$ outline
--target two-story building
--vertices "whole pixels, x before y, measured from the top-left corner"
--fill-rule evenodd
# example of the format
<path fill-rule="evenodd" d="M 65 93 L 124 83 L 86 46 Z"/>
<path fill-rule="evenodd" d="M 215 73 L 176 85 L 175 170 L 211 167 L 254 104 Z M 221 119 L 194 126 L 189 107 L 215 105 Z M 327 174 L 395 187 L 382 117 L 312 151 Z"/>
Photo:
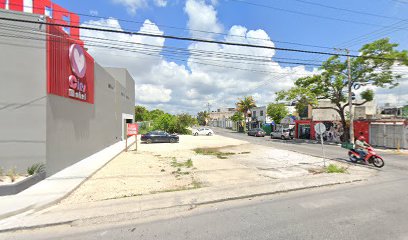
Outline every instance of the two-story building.
<path fill-rule="evenodd" d="M 210 112 L 209 115 L 209 126 L 224 128 L 233 128 L 233 122 L 230 118 L 233 116 L 236 111 L 236 109 L 234 108 L 220 108 L 215 111 Z"/>

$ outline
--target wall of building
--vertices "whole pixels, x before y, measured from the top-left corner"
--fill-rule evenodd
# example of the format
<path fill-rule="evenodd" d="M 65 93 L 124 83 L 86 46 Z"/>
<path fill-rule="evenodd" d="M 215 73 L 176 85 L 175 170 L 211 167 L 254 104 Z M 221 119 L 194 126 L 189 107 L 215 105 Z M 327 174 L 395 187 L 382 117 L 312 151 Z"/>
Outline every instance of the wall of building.
<path fill-rule="evenodd" d="M 30 37 L 37 39 L 24 39 L 20 37 L 5 37 L 12 35 L 22 36 L 25 33 L 20 33 L 15 27 L 11 27 L 10 24 L 16 25 L 25 29 L 20 31 L 26 31 L 39 30 L 38 25 L 15 22 L 11 23 L 0 19 L 0 36 L 0 69 L 2 86 L 0 89 L 0 167 L 6 170 L 16 167 L 17 171 L 25 173 L 27 166 L 37 163 L 45 163 L 46 159 L 46 90 L 46 44 L 44 35 L 31 33 Z M 38 16 L 23 13 L 13 14 L 9 11 L 0 10 L 0 16 L 34 21 L 38 21 Z"/>
<path fill-rule="evenodd" d="M 128 83 L 130 87 L 125 89 L 128 91 L 129 99 L 124 98 L 119 94 L 119 98 L 115 92 L 118 91 L 125 91 L 123 86 L 109 73 L 101 66 L 95 63 L 95 104 L 90 104 L 71 99 L 61 97 L 53 95 L 49 95 L 47 99 L 47 135 L 46 139 L 47 147 L 46 151 L 47 155 L 47 174 L 49 175 L 75 163 L 92 154 L 122 139 L 122 113 L 133 115 L 134 107 L 134 82 L 132 87 L 130 81 Z"/>

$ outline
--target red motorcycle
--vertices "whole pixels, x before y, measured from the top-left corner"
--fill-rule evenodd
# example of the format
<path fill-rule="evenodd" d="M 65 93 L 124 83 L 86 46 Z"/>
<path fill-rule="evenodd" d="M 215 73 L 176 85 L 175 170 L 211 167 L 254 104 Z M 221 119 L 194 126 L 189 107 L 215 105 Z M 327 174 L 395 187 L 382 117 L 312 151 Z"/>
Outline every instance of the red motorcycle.
<path fill-rule="evenodd" d="M 374 166 L 378 168 L 382 168 L 384 165 L 385 164 L 383 159 L 375 152 L 374 151 L 374 150 L 371 146 L 367 148 L 368 154 L 363 158 L 362 159 L 360 153 L 355 150 L 356 149 L 351 149 L 348 153 L 350 161 L 355 162 L 353 163 L 360 161 L 364 161 L 369 164 L 373 164 Z"/>

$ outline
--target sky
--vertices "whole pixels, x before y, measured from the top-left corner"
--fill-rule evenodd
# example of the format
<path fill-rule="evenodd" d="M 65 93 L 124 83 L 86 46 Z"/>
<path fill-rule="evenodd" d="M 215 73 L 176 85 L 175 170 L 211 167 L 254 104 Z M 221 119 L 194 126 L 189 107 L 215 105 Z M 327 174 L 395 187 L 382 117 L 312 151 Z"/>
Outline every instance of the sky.
<path fill-rule="evenodd" d="M 54 2 L 73 12 L 80 14 L 82 26 L 88 26 L 169 35 L 262 45 L 274 47 L 332 52 L 334 48 L 349 48 L 355 55 L 362 45 L 383 37 L 389 37 L 391 41 L 400 44 L 399 49 L 408 49 L 408 18 L 408 0 L 335 0 L 331 1 L 315 0 L 106 0 L 90 1 L 54 0 Z M 184 41 L 120 34 L 81 30 L 81 35 L 86 44 L 89 37 L 115 40 L 119 46 L 126 46 L 126 51 L 96 47 L 89 45 L 88 50 L 100 65 L 114 67 L 126 67 L 135 80 L 136 104 L 145 106 L 149 109 L 159 108 L 174 114 L 187 112 L 193 114 L 207 109 L 207 103 L 211 104 L 211 110 L 227 107 L 233 107 L 238 98 L 253 95 L 259 107 L 275 101 L 275 92 L 289 89 L 297 78 L 318 73 L 317 65 L 328 57 L 323 55 L 298 53 L 277 50 L 261 49 Z M 408 77 L 400 80 L 400 86 L 393 89 L 375 89 L 377 103 L 408 104 Z M 232 60 L 225 57 L 226 53 L 230 56 L 260 59 L 269 61 Z M 298 62 L 302 60 L 310 65 L 281 63 L 283 61 Z M 219 56 L 223 54 L 223 58 L 210 56 L 208 51 Z M 398 70 L 408 71 L 407 67 Z"/>

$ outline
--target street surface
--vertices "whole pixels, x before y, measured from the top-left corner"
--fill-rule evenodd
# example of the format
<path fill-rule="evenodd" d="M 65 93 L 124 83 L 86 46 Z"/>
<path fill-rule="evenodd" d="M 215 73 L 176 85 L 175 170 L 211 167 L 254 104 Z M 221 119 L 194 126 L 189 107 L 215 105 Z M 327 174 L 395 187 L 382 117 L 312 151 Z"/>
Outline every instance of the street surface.
<path fill-rule="evenodd" d="M 381 153 L 385 158 L 386 164 L 384 168 L 379 170 L 377 176 L 364 182 L 315 189 L 226 202 L 196 207 L 192 209 L 163 209 L 153 217 L 140 220 L 113 221 L 109 223 L 93 225 L 79 223 L 74 226 L 62 226 L 0 234 L 0 239 L 150 239 L 329 239 L 408 239 L 408 176 L 407 172 L 408 160 L 407 155 L 398 155 L 390 153 Z M 320 154 L 321 146 L 317 144 L 296 144 L 263 138 L 249 137 L 243 134 L 232 133 L 228 130 L 222 130 L 216 129 L 216 134 L 244 140 L 263 145 L 281 149 L 286 149 L 316 155 Z M 327 155 L 333 158 L 345 159 L 347 152 L 338 146 L 325 146 Z"/>
<path fill-rule="evenodd" d="M 257 137 L 247 136 L 246 134 L 234 132 L 228 129 L 214 128 L 215 134 L 246 141 L 250 142 L 250 143 L 273 147 L 279 149 L 294 151 L 305 154 L 315 156 L 321 157 L 322 153 L 321 144 L 307 143 L 301 143 L 290 140 L 272 139 L 268 136 L 262 137 Z M 378 153 L 385 158 L 385 165 L 387 169 L 395 169 L 395 168 L 407 170 L 408 172 L 408 155 L 390 153 L 379 151 Z M 343 161 L 347 161 L 348 157 L 347 154 L 347 150 L 340 147 L 336 145 L 324 145 L 325 154 L 326 158 L 328 158 Z"/>

